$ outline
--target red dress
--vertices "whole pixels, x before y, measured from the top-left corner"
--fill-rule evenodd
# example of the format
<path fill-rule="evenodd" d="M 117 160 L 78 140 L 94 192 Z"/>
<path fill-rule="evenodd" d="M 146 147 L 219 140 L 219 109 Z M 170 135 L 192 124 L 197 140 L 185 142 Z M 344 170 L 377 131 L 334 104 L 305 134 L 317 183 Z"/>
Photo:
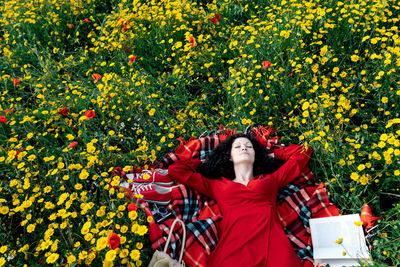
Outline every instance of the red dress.
<path fill-rule="evenodd" d="M 254 266 L 265 267 L 290 267 L 303 266 L 286 236 L 276 211 L 276 202 L 278 190 L 299 176 L 302 168 L 306 165 L 311 154 L 311 148 L 302 153 L 303 146 L 292 145 L 284 149 L 274 149 L 275 157 L 288 161 L 273 174 L 261 175 L 249 181 L 247 186 L 225 178 L 221 180 L 209 179 L 194 171 L 200 162 L 199 160 L 187 161 L 179 161 L 171 165 L 168 170 L 170 176 L 177 181 L 186 185 L 199 192 L 216 200 L 223 214 L 223 218 L 218 227 L 220 238 L 217 246 L 208 259 L 208 266 L 217 267 L 250 267 Z"/>

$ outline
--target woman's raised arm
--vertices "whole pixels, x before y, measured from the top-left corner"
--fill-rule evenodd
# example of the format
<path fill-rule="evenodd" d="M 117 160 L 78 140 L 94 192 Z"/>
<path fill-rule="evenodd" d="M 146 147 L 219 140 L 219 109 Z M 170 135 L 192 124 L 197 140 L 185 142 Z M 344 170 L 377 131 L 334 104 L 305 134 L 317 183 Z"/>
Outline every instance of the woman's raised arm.
<path fill-rule="evenodd" d="M 178 161 L 169 166 L 168 171 L 169 176 L 176 181 L 185 185 L 209 197 L 214 198 L 213 188 L 213 184 L 219 180 L 209 179 L 200 174 L 201 173 L 196 172 L 196 168 L 201 164 L 201 161 L 197 159 L 189 160 Z"/>
<path fill-rule="evenodd" d="M 284 160 L 287 162 L 281 166 L 273 175 L 275 176 L 275 180 L 280 188 L 290 183 L 299 176 L 307 170 L 307 164 L 310 158 L 312 153 L 312 149 L 310 146 L 306 149 L 303 145 L 298 145 L 294 144 L 284 148 L 274 149 L 274 156 L 278 159 Z"/>

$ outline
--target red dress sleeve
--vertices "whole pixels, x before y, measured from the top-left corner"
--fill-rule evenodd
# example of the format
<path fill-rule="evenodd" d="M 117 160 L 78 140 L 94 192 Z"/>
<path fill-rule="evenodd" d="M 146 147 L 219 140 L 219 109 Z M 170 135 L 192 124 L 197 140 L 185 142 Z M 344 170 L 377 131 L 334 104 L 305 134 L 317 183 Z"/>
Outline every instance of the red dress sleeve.
<path fill-rule="evenodd" d="M 287 162 L 280 167 L 275 173 L 273 173 L 275 181 L 279 188 L 280 188 L 290 183 L 298 177 L 305 172 L 307 165 L 312 153 L 311 147 L 306 148 L 301 145 L 297 145 L 293 144 L 284 149 L 274 149 L 274 154 L 277 159 L 287 160 Z"/>
<path fill-rule="evenodd" d="M 213 184 L 219 180 L 211 179 L 207 178 L 200 174 L 201 173 L 196 172 L 196 168 L 201 164 L 201 160 L 195 159 L 193 160 L 188 160 L 178 161 L 169 166 L 168 170 L 168 174 L 176 181 L 185 185 L 209 197 L 214 198 L 213 189 Z"/>

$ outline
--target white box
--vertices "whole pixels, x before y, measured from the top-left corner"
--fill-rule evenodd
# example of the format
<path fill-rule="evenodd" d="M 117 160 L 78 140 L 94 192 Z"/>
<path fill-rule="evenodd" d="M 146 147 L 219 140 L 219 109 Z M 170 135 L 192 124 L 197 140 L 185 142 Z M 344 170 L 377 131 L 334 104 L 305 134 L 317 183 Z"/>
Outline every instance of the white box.
<path fill-rule="evenodd" d="M 345 215 L 310 219 L 310 224 L 313 249 L 315 265 L 319 264 L 321 266 L 328 264 L 330 267 L 341 266 L 360 266 L 359 261 L 363 261 L 367 263 L 371 263 L 369 251 L 366 245 L 365 238 L 362 226 L 358 226 L 354 223 L 361 221 L 359 214 L 354 214 L 350 215 Z M 336 241 L 341 239 L 343 240 L 339 245 Z"/>

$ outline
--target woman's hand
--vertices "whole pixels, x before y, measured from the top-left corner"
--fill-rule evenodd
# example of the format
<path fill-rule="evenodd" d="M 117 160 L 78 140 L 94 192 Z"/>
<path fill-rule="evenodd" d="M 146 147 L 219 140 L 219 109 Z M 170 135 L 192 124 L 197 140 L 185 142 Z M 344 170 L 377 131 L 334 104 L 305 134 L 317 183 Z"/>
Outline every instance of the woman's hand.
<path fill-rule="evenodd" d="M 292 144 L 285 148 L 275 149 L 274 150 L 274 156 L 278 159 L 284 160 L 286 161 L 290 159 L 293 155 L 304 153 L 310 157 L 312 153 L 312 148 L 309 146 L 306 150 L 304 145 L 300 145 Z"/>

